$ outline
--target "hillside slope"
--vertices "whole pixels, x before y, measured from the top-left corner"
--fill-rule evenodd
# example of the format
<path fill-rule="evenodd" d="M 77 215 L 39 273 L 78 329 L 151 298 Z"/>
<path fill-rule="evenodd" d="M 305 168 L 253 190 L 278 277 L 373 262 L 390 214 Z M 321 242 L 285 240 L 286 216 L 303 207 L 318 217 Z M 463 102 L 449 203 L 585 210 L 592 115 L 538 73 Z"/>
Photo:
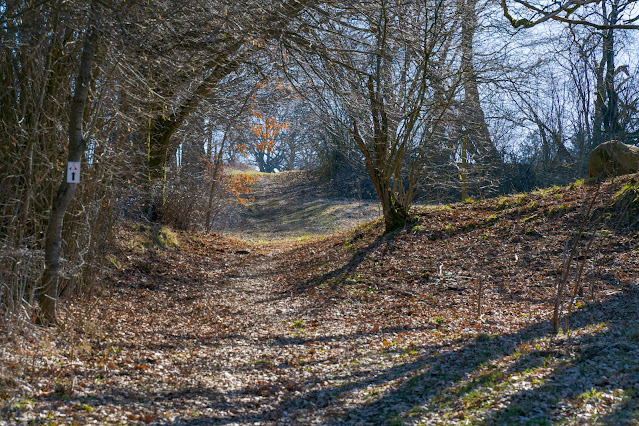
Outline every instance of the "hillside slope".
<path fill-rule="evenodd" d="M 480 202 L 425 208 L 415 212 L 415 221 L 404 230 L 384 236 L 379 221 L 305 243 L 288 241 L 262 245 L 211 235 L 179 234 L 179 247 L 160 248 L 148 238 L 148 228 L 132 227 L 123 230 L 107 289 L 95 303 L 66 302 L 65 329 L 55 333 L 32 330 L 24 334 L 8 333 L 0 345 L 0 413 L 6 422 L 106 423 L 249 424 L 530 424 L 569 423 L 636 424 L 639 420 L 639 222 L 639 199 L 636 176 L 606 182 L 600 187 L 578 184 Z M 553 334 L 550 322 L 555 291 L 563 275 L 573 302 L 565 304 L 564 315 L 571 309 L 567 333 Z"/>
<path fill-rule="evenodd" d="M 380 213 L 378 203 L 374 200 L 348 199 L 338 196 L 329 183 L 325 182 L 316 171 L 301 171 L 297 170 L 272 174 L 258 173 L 249 174 L 256 177 L 257 181 L 250 185 L 251 191 L 246 197 L 248 201 L 244 204 L 238 204 L 232 196 L 225 200 L 225 205 L 216 216 L 213 228 L 215 232 L 256 240 L 278 240 L 323 235 L 350 228 L 360 223 L 367 222 L 378 217 Z"/>

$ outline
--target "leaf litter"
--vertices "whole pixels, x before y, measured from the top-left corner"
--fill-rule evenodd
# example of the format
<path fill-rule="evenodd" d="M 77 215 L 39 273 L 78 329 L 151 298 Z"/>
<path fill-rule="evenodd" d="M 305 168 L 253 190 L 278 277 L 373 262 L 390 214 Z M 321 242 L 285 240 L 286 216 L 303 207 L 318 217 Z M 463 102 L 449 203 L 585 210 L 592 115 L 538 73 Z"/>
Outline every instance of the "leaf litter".
<path fill-rule="evenodd" d="M 594 186 L 573 185 L 493 200 L 416 209 L 414 221 L 400 232 L 383 236 L 379 221 L 305 242 L 287 240 L 258 245 L 218 235 L 179 234 L 180 246 L 164 248 L 142 243 L 135 225 L 125 225 L 119 235 L 118 266 L 108 272 L 102 293 L 93 300 L 64 300 L 60 329 L 46 330 L 24 325 L 4 325 L 0 353 L 0 424 L 28 423 L 47 424 L 364 424 L 395 423 L 399 424 L 630 423 L 639 422 L 639 350 L 638 229 L 630 216 L 622 223 L 611 213 L 594 229 L 579 227 Z M 581 236 L 597 232 L 594 248 L 586 252 L 582 243 L 575 259 L 584 263 L 584 273 L 577 287 L 577 267 L 570 271 L 569 289 L 575 288 L 567 331 L 553 333 L 550 321 L 555 292 L 570 241 Z M 622 186 L 635 184 L 631 177 L 603 184 L 595 210 L 604 214 Z"/>

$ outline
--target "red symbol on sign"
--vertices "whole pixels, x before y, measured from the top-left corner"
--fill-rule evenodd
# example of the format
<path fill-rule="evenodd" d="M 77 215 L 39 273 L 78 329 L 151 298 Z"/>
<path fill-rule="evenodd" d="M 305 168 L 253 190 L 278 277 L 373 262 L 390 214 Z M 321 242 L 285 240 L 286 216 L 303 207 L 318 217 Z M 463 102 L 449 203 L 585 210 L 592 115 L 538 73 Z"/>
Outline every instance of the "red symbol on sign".
<path fill-rule="evenodd" d="M 79 183 L 80 179 L 80 174 L 81 166 L 80 162 L 69 162 L 67 168 L 68 168 L 67 181 L 69 183 Z"/>

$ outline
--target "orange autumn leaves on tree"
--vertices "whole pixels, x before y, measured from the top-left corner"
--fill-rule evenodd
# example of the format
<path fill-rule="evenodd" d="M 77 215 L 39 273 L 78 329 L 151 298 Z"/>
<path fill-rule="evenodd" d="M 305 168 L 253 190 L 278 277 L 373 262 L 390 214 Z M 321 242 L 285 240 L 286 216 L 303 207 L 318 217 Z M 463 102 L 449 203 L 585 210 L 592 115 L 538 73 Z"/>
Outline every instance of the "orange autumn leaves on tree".
<path fill-rule="evenodd" d="M 223 172 L 223 166 L 217 161 L 217 157 L 210 159 L 205 157 L 201 157 L 201 161 L 205 164 L 206 170 L 206 180 L 208 181 L 213 185 L 217 182 L 219 182 L 223 188 L 231 194 L 235 196 L 238 202 L 243 205 L 254 200 L 254 196 L 250 198 L 244 197 L 252 191 L 251 185 L 257 181 L 258 177 L 256 176 L 243 173 L 232 175 L 227 174 Z"/>
<path fill-rule="evenodd" d="M 254 197 L 248 198 L 244 198 L 245 195 L 250 193 L 252 189 L 251 185 L 257 181 L 258 177 L 254 175 L 250 175 L 242 173 L 239 174 L 227 176 L 226 181 L 226 187 L 229 192 L 234 195 L 239 203 L 244 205 L 249 202 L 254 200 Z"/>
<path fill-rule="evenodd" d="M 273 154 L 275 151 L 275 138 L 281 133 L 288 130 L 291 124 L 290 122 L 280 122 L 274 117 L 265 116 L 252 108 L 252 118 L 254 122 L 251 128 L 252 132 L 257 136 L 258 140 L 255 146 L 255 149 L 263 153 Z"/>
<path fill-rule="evenodd" d="M 291 122 L 279 121 L 275 114 L 271 116 L 259 110 L 263 107 L 268 106 L 278 105 L 278 102 L 291 96 L 299 96 L 293 93 L 294 91 L 292 87 L 281 82 L 277 79 L 270 83 L 268 79 L 265 79 L 256 83 L 259 90 L 262 95 L 255 94 L 251 97 L 250 112 L 248 117 L 246 126 L 255 137 L 254 142 L 248 143 L 246 141 L 237 143 L 236 147 L 243 156 L 247 157 L 247 151 L 269 155 L 275 154 L 277 150 L 276 142 L 277 136 L 290 129 Z M 237 129 L 245 129 L 245 125 L 240 125 Z"/>

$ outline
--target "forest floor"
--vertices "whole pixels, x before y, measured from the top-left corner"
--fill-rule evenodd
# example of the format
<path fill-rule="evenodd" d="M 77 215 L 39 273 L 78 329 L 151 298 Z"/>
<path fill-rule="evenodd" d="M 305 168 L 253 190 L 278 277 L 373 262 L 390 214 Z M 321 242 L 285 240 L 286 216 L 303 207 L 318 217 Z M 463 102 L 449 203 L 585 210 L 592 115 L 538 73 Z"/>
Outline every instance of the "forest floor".
<path fill-rule="evenodd" d="M 636 175 L 597 186 L 577 184 L 467 204 L 416 208 L 413 222 L 404 229 L 384 236 L 379 221 L 304 241 L 292 238 L 260 244 L 218 235 L 174 233 L 129 223 L 122 229 L 101 294 L 92 301 L 64 301 L 60 328 L 54 330 L 15 325 L 4 328 L 0 343 L 0 424 L 28 423 L 47 424 L 452 424 L 639 423 L 639 212 Z M 574 302 L 563 306 L 565 331 L 554 334 L 551 324 L 554 295 L 563 275 Z"/>

